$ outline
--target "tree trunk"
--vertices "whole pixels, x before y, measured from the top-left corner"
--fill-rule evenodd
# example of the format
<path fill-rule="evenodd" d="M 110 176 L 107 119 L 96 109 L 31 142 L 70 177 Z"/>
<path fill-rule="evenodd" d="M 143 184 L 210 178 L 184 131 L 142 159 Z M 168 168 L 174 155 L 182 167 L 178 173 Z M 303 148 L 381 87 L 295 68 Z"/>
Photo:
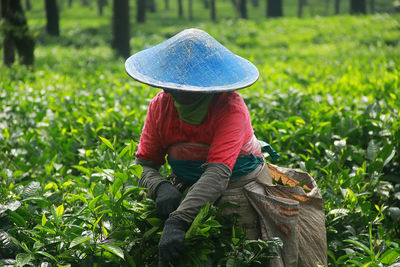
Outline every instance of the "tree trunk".
<path fill-rule="evenodd" d="M 88 6 L 89 5 L 89 1 L 87 0 L 81 0 L 82 7 L 83 6 Z"/>
<path fill-rule="evenodd" d="M 203 0 L 204 8 L 207 9 L 210 7 L 210 0 Z"/>
<path fill-rule="evenodd" d="M 3 45 L 3 60 L 5 65 L 11 65 L 15 60 L 15 48 L 16 48 L 22 64 L 27 65 L 33 65 L 34 61 L 34 40 L 32 34 L 29 33 L 27 22 L 20 0 L 1 0 L 1 6 L 3 22 L 6 26 L 8 26 L 4 32 Z"/>
<path fill-rule="evenodd" d="M 137 23 L 144 23 L 146 20 L 146 0 L 138 0 L 136 1 L 137 5 L 137 14 L 136 19 Z M 115 0 L 113 1 L 117 1 L 119 0 Z"/>
<path fill-rule="evenodd" d="M 350 13 L 353 14 L 366 14 L 366 0 L 351 0 L 350 5 Z"/>
<path fill-rule="evenodd" d="M 211 19 L 212 21 L 216 21 L 216 8 L 215 1 L 217 0 L 210 0 L 210 5 Z"/>
<path fill-rule="evenodd" d="M 234 7 L 235 13 L 236 11 L 236 16 L 239 17 L 241 17 L 241 15 L 238 1 L 240 0 L 231 0 Z"/>
<path fill-rule="evenodd" d="M 47 19 L 46 26 L 47 34 L 55 36 L 59 36 L 59 12 L 56 0 L 45 0 L 46 17 Z"/>
<path fill-rule="evenodd" d="M 9 14 L 9 5 L 8 0 L 1 0 L 1 15 L 4 27 L 3 49 L 3 64 L 7 66 L 9 66 L 13 64 L 15 60 L 15 46 L 10 30 L 6 30 L 8 27 L 10 23 L 7 15 Z"/>
<path fill-rule="evenodd" d="M 101 17 L 103 14 L 104 7 L 107 5 L 107 0 L 97 0 L 98 8 L 98 12 Z"/>
<path fill-rule="evenodd" d="M 335 0 L 335 13 L 336 15 L 340 14 L 340 0 Z"/>
<path fill-rule="evenodd" d="M 305 2 L 304 4 L 304 0 L 298 0 L 298 14 L 297 14 L 300 19 L 303 15 L 303 9 Z"/>
<path fill-rule="evenodd" d="M 118 55 L 127 58 L 130 54 L 130 43 L 129 45 L 130 37 L 130 32 L 129 9 L 129 0 L 113 0 L 113 39 L 112 46 L 116 51 Z"/>
<path fill-rule="evenodd" d="M 146 3 L 147 1 L 147 6 L 148 10 L 152 13 L 155 13 L 156 11 L 156 5 L 155 0 L 147 0 Z"/>
<path fill-rule="evenodd" d="M 164 3 L 165 1 L 165 10 L 169 10 L 169 0 L 165 0 Z"/>
<path fill-rule="evenodd" d="M 31 5 L 30 0 L 26 0 L 25 3 L 26 10 L 31 10 Z"/>
<path fill-rule="evenodd" d="M 191 22 L 193 19 L 193 0 L 188 0 L 188 17 Z"/>
<path fill-rule="evenodd" d="M 247 13 L 247 0 L 239 0 L 239 7 L 241 18 L 246 19 L 248 18 Z"/>
<path fill-rule="evenodd" d="M 179 18 L 183 18 L 183 5 L 182 0 L 178 0 L 178 12 Z"/>
<path fill-rule="evenodd" d="M 370 0 L 370 13 L 373 13 L 371 14 L 375 13 L 375 0 Z"/>
<path fill-rule="evenodd" d="M 283 16 L 283 9 L 282 0 L 267 0 L 267 9 L 266 16 L 269 17 L 279 17 Z"/>
<path fill-rule="evenodd" d="M 255 6 L 255 8 L 259 7 L 259 0 L 252 0 L 251 2 L 254 8 Z"/>
<path fill-rule="evenodd" d="M 71 8 L 72 6 L 72 4 L 73 0 L 68 0 L 68 7 Z"/>
<path fill-rule="evenodd" d="M 330 0 L 325 0 L 325 6 L 324 15 L 326 16 L 330 15 L 329 14 Z"/>
<path fill-rule="evenodd" d="M 3 64 L 7 66 L 11 66 L 14 62 L 15 60 L 15 46 L 14 42 L 11 37 L 5 36 L 3 39 Z"/>

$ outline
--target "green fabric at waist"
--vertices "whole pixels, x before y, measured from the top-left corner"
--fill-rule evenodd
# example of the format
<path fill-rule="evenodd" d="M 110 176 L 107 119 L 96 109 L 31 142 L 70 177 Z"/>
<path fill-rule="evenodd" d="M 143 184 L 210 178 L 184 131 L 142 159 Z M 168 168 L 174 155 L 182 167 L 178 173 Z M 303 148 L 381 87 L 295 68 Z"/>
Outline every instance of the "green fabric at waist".
<path fill-rule="evenodd" d="M 168 158 L 168 161 L 172 169 L 174 174 L 184 181 L 191 182 L 196 182 L 200 178 L 204 171 L 204 168 L 201 166 L 207 162 L 204 160 L 199 161 L 189 160 L 179 160 Z M 248 155 L 238 157 L 236 162 L 232 171 L 231 180 L 235 179 L 249 173 L 259 166 L 263 162 L 263 158 L 254 156 L 252 153 Z"/>

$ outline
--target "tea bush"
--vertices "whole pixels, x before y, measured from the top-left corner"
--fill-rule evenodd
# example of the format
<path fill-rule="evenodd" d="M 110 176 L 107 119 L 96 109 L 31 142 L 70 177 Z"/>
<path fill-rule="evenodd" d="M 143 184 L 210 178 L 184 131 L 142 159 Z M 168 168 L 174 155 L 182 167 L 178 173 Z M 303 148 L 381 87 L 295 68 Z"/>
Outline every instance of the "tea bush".
<path fill-rule="evenodd" d="M 157 245 L 163 223 L 156 215 L 153 202 L 137 184 L 135 177 L 140 175 L 141 168 L 134 164 L 134 155 L 149 101 L 159 91 L 129 79 L 125 73 L 122 59 L 116 59 L 108 45 L 110 32 L 105 29 L 108 17 L 99 18 L 88 11 L 92 19 L 85 18 L 78 13 L 72 16 L 77 9 L 63 9 L 62 38 L 50 38 L 42 32 L 43 19 L 37 9 L 28 14 L 30 24 L 37 34 L 36 63 L 33 70 L 17 65 L 0 69 L 0 255 L 0 264 L 41 266 L 100 265 L 116 264 L 134 266 L 156 265 L 157 261 Z M 134 25 L 131 43 L 135 52 L 162 41 L 187 27 L 203 28 L 232 51 L 254 62 L 262 74 L 256 84 L 240 92 L 248 106 L 256 135 L 271 144 L 281 155 L 278 165 L 299 168 L 314 175 L 324 197 L 330 266 L 392 265 L 399 259 L 400 225 L 400 135 L 399 118 L 400 24 L 398 15 L 353 16 L 302 19 L 288 18 L 249 21 L 237 20 L 222 20 L 217 24 L 201 21 L 162 24 L 159 20 L 151 20 L 145 25 Z M 238 227 L 226 225 L 213 207 L 205 207 L 187 235 L 188 253 L 180 265 L 246 266 L 266 261 L 274 256 L 273 249 L 280 246 L 279 240 L 248 242 Z M 168 166 L 162 170 L 165 176 L 168 172 Z"/>

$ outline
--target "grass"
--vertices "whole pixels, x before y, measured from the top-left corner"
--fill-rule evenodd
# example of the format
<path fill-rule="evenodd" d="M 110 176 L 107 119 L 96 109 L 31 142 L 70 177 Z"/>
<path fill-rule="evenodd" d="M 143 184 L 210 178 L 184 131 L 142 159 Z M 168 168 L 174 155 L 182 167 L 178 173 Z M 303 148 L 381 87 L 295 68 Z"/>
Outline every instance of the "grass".
<path fill-rule="evenodd" d="M 61 14 L 61 38 L 48 37 L 44 31 L 44 14 L 40 3 L 36 2 L 33 10 L 28 12 L 29 24 L 36 36 L 35 65 L 33 71 L 18 65 L 8 68 L 0 67 L 0 212 L 0 257 L 22 265 L 25 261 L 34 265 L 46 261 L 63 265 L 81 260 L 86 263 L 150 264 L 156 260 L 156 246 L 162 222 L 155 220 L 152 202 L 144 198 L 131 176 L 140 172 L 133 163 L 135 144 L 139 139 L 148 103 L 158 91 L 129 79 L 124 70 L 122 59 L 116 58 L 109 46 L 111 37 L 110 8 L 106 8 L 104 17 L 97 16 L 95 8 L 82 8 L 76 2 L 71 10 L 64 4 Z M 263 18 L 263 8 L 250 10 L 251 20 L 233 19 L 230 1 L 220 1 L 219 23 L 209 23 L 207 11 L 197 5 L 194 22 L 176 18 L 176 9 L 149 14 L 146 24 L 133 23 L 131 43 L 132 53 L 161 42 L 184 28 L 193 27 L 204 29 L 232 51 L 254 62 L 260 71 L 260 80 L 251 87 L 240 91 L 250 109 L 255 135 L 271 144 L 282 155 L 278 165 L 300 168 L 314 176 L 324 197 L 330 266 L 376 264 L 390 265 L 399 258 L 400 226 L 400 163 L 398 154 L 400 150 L 399 102 L 400 18 L 397 14 L 381 14 L 362 16 L 344 16 L 295 18 L 295 8 L 288 4 L 286 9 L 290 17 L 267 20 Z M 220 228 L 214 227 L 210 234 L 217 234 Z M 100 137 L 108 139 L 110 143 L 104 142 Z"/>

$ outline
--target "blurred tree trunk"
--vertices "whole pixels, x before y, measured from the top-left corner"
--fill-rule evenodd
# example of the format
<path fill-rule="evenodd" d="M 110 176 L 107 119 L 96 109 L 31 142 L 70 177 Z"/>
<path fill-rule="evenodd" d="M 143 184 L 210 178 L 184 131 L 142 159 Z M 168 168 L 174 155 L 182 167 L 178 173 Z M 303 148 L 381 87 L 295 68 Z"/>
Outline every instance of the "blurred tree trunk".
<path fill-rule="evenodd" d="M 103 11 L 105 6 L 108 5 L 108 1 L 106 0 L 97 0 L 98 7 L 98 11 L 99 15 L 103 15 Z"/>
<path fill-rule="evenodd" d="M 247 13 L 247 0 L 239 0 L 239 7 L 241 18 L 246 19 L 248 18 Z"/>
<path fill-rule="evenodd" d="M 335 0 L 335 13 L 337 16 L 340 12 L 340 0 Z"/>
<path fill-rule="evenodd" d="M 130 31 L 129 8 L 129 0 L 113 0 L 113 38 L 112 47 L 116 50 L 117 54 L 125 58 L 129 57 L 130 51 L 130 43 L 129 45 L 130 37 Z"/>
<path fill-rule="evenodd" d="M 254 8 L 255 6 L 255 8 L 259 7 L 259 0 L 252 0 L 251 2 Z"/>
<path fill-rule="evenodd" d="M 210 7 L 210 0 L 203 0 L 204 8 L 207 9 Z"/>
<path fill-rule="evenodd" d="M 370 2 L 370 13 L 375 13 L 375 0 L 370 0 L 369 4 Z"/>
<path fill-rule="evenodd" d="M 188 0 L 188 17 L 191 22 L 193 19 L 193 0 Z"/>
<path fill-rule="evenodd" d="M 82 7 L 83 6 L 88 6 L 89 5 L 89 1 L 87 0 L 81 0 Z"/>
<path fill-rule="evenodd" d="M 279 17 L 283 16 L 283 7 L 282 0 L 267 0 L 267 7 L 266 16 L 269 17 Z"/>
<path fill-rule="evenodd" d="M 169 0 L 166 0 L 164 1 L 165 5 L 165 10 L 169 10 Z"/>
<path fill-rule="evenodd" d="M 350 5 L 350 13 L 353 14 L 366 14 L 366 0 L 351 0 Z"/>
<path fill-rule="evenodd" d="M 241 15 L 238 1 L 240 0 L 231 0 L 235 10 L 237 17 L 241 17 Z"/>
<path fill-rule="evenodd" d="M 4 25 L 3 36 L 4 34 L 3 43 L 3 64 L 7 66 L 9 66 L 13 64 L 15 60 L 15 45 L 12 37 L 12 33 L 10 29 L 9 30 L 9 25 L 11 24 L 9 20 L 10 13 L 9 8 L 9 0 L 1 0 L 1 10 L 2 24 Z"/>
<path fill-rule="evenodd" d="M 215 1 L 217 0 L 211 0 L 210 3 L 210 4 L 211 20 L 214 21 L 216 21 L 216 8 Z"/>
<path fill-rule="evenodd" d="M 156 11 L 156 4 L 155 0 L 149 0 L 145 1 L 147 2 L 147 7 L 150 12 L 155 13 Z"/>
<path fill-rule="evenodd" d="M 144 23 L 146 20 L 146 0 L 138 0 L 136 1 L 137 5 L 137 14 L 136 19 L 137 23 Z M 115 1 L 117 0 L 113 0 Z"/>
<path fill-rule="evenodd" d="M 179 18 L 183 18 L 183 5 L 182 0 L 178 0 L 178 12 Z"/>
<path fill-rule="evenodd" d="M 47 18 L 46 29 L 48 34 L 51 35 L 55 36 L 59 36 L 59 12 L 56 0 L 45 0 L 46 18 Z"/>
<path fill-rule="evenodd" d="M 30 0 L 26 0 L 25 3 L 26 10 L 31 10 L 31 5 Z"/>
<path fill-rule="evenodd" d="M 298 0 L 298 13 L 297 15 L 300 19 L 303 15 L 303 8 L 305 4 L 305 0 Z"/>
<path fill-rule="evenodd" d="M 73 0 L 68 0 L 68 6 L 69 8 L 73 6 L 72 5 Z"/>
<path fill-rule="evenodd" d="M 325 0 L 325 6 L 324 15 L 326 16 L 330 15 L 329 14 L 330 0 Z"/>
<path fill-rule="evenodd" d="M 5 65 L 11 65 L 15 60 L 15 48 L 16 48 L 22 64 L 27 65 L 33 65 L 34 61 L 34 40 L 28 29 L 27 21 L 24 12 L 22 8 L 21 0 L 1 0 L 1 16 L 3 21 L 3 25 L 5 25 L 3 32 L 4 32 L 3 45 L 3 61 Z"/>

